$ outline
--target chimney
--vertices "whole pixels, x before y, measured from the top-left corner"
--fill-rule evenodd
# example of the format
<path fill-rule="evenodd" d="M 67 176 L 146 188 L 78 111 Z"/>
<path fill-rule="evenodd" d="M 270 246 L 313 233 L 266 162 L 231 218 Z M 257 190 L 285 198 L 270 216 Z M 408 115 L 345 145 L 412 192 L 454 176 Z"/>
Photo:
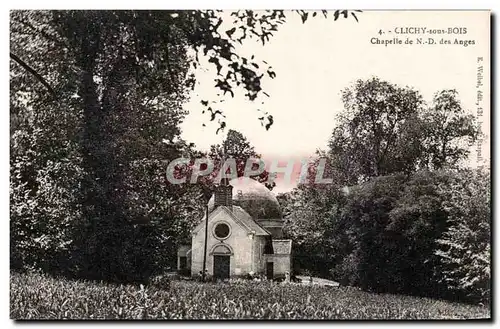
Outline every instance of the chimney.
<path fill-rule="evenodd" d="M 220 185 L 215 188 L 214 207 L 221 206 L 226 206 L 230 208 L 231 210 L 232 206 L 232 193 L 233 185 L 232 187 L 229 183 L 229 179 L 228 178 L 224 178 L 223 180 L 222 178 Z"/>

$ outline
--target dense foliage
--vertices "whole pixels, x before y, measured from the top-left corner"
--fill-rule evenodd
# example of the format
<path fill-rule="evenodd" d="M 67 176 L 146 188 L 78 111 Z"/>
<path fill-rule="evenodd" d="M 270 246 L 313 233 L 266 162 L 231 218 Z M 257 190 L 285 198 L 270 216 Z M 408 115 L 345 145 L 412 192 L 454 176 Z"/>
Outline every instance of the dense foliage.
<path fill-rule="evenodd" d="M 189 85 L 185 37 L 171 25 L 169 32 L 161 28 L 170 16 L 157 12 L 154 17 L 144 12 L 136 15 L 132 12 L 56 11 L 52 12 L 14 11 L 11 15 L 11 51 L 46 78 L 45 83 L 54 86 L 50 96 L 37 88 L 38 80 L 16 61 L 11 61 L 11 115 L 13 119 L 11 134 L 11 261 L 16 268 L 36 268 L 94 278 L 117 280 L 138 280 L 172 262 L 172 256 L 158 251 L 172 249 L 172 237 L 177 235 L 175 223 L 187 213 L 179 208 L 190 204 L 180 204 L 172 211 L 172 200 L 182 196 L 164 181 L 164 161 L 190 151 L 186 143 L 178 138 L 180 133 L 178 126 L 186 113 L 180 107 L 186 97 L 184 84 Z M 171 56 L 167 71 L 159 58 Z M 45 58 L 55 57 L 48 66 Z M 146 44 L 143 33 L 151 36 Z M 176 139 L 176 144 L 162 143 Z M 148 223 L 139 228 L 136 223 Z"/>
<path fill-rule="evenodd" d="M 203 210 L 205 189 L 192 185 L 180 186 L 168 183 L 165 174 L 169 160 L 200 155 L 193 144 L 181 139 L 179 126 L 187 113 L 181 108 L 196 85 L 195 72 L 200 65 L 215 66 L 214 87 L 222 94 L 234 95 L 238 88 L 244 91 L 246 100 L 253 101 L 270 96 L 263 91 L 263 82 L 276 76 L 271 66 L 262 59 L 244 57 L 236 53 L 236 46 L 245 40 L 253 39 L 265 44 L 286 20 L 288 12 L 276 10 L 260 11 L 245 10 L 228 13 L 213 10 L 163 11 L 73 10 L 69 11 L 12 11 L 10 15 L 10 72 L 11 156 L 10 160 L 11 242 L 11 265 L 17 269 L 36 269 L 88 278 L 124 281 L 140 281 L 175 264 L 175 245 L 189 236 L 190 229 Z M 210 116 L 206 120 L 218 120 L 221 130 L 226 127 L 220 98 L 202 101 L 203 112 Z M 335 19 L 351 17 L 357 20 L 355 12 L 338 10 L 319 14 Z M 273 117 L 267 113 L 258 118 L 266 130 L 272 126 Z M 305 23 L 309 16 L 319 16 L 317 12 L 296 11 Z M 234 28 L 224 31 L 221 27 L 224 20 L 230 20 Z M 251 148 L 245 151 L 254 154 Z"/>
<path fill-rule="evenodd" d="M 13 274 L 11 280 L 10 309 L 10 317 L 16 319 L 485 319 L 490 318 L 490 312 L 487 308 L 414 297 L 369 293 L 348 287 L 329 287 L 261 282 L 239 282 L 223 284 L 224 289 L 218 284 L 181 281 L 172 281 L 170 289 L 153 286 L 119 285 L 91 282 L 63 280 L 36 274 L 25 275 Z"/>
<path fill-rule="evenodd" d="M 239 87 L 249 101 L 265 100 L 264 81 L 277 75 L 265 60 L 235 54 L 236 45 L 249 38 L 265 44 L 286 20 L 285 11 L 233 11 L 229 16 L 234 28 L 222 32 L 223 14 L 209 11 L 12 11 L 10 25 L 10 124 L 10 201 L 11 267 L 20 270 L 32 269 L 93 279 L 126 282 L 148 282 L 148 278 L 175 265 L 175 245 L 189 238 L 189 232 L 204 210 L 205 198 L 213 183 L 210 179 L 200 184 L 169 184 L 165 175 L 169 160 L 180 157 L 211 157 L 218 167 L 226 156 L 237 159 L 237 174 L 241 176 L 245 159 L 260 156 L 241 133 L 230 130 L 224 143 L 204 154 L 180 137 L 180 125 L 187 113 L 181 108 L 196 85 L 194 71 L 206 62 L 217 69 L 213 86 L 223 94 L 233 95 Z M 480 132 L 471 116 L 466 113 L 455 90 L 442 90 L 427 104 L 418 91 L 374 78 L 357 82 L 341 94 L 345 107 L 329 141 L 329 148 L 317 154 L 327 159 L 325 176 L 334 178 L 334 184 L 316 184 L 313 179 L 318 159 L 311 166 L 309 180 L 290 193 L 279 197 L 287 217 L 286 234 L 294 240 L 294 264 L 301 269 L 372 291 L 412 294 L 488 302 L 490 287 L 490 172 L 461 168 Z M 162 318 L 161 300 L 148 308 L 146 293 L 171 304 L 167 316 L 191 317 L 190 312 L 206 312 L 208 318 L 222 315 L 209 301 L 218 291 L 215 286 L 180 283 L 171 291 L 60 281 L 39 276 L 14 276 L 12 305 L 56 317 L 76 316 L 113 314 L 142 317 L 144 308 Z M 314 305 L 301 305 L 297 299 L 306 287 L 256 286 L 231 286 L 224 294 L 226 301 L 272 289 L 268 308 L 229 307 L 234 317 L 322 317 L 373 318 L 394 310 L 361 291 L 366 303 L 340 290 L 333 294 L 312 289 L 311 298 L 323 298 Z M 98 310 L 101 300 L 63 310 L 51 309 L 79 302 L 70 292 L 85 296 L 122 299 L 132 295 L 131 310 Z M 207 120 L 217 120 L 221 129 L 227 128 L 221 99 L 201 101 Z M 202 308 L 176 308 L 192 299 L 179 299 L 182 294 L 205 301 Z M 341 302 L 363 304 L 368 311 L 341 309 Z M 265 129 L 271 129 L 274 117 L 267 113 L 258 118 Z M 405 317 L 441 317 L 429 308 L 428 314 L 406 312 Z M 356 12 L 332 11 L 334 19 L 351 16 L 357 20 Z M 303 20 L 329 13 L 297 11 Z M 264 182 L 271 173 L 264 172 L 253 178 Z M 39 292 L 36 281 L 47 282 Z M 58 304 L 47 296 L 65 299 Z M 393 317 L 404 317 L 398 308 Z"/>
<path fill-rule="evenodd" d="M 333 178 L 333 184 L 316 184 L 314 180 L 318 159 L 311 163 L 308 180 L 286 196 L 281 196 L 287 220 L 286 232 L 294 241 L 297 270 L 308 271 L 368 290 L 421 295 L 485 302 L 489 299 L 490 198 L 489 171 L 464 169 L 462 165 L 470 151 L 469 145 L 476 140 L 479 133 L 473 118 L 462 107 L 455 90 L 438 91 L 430 106 L 426 104 L 418 92 L 408 87 L 403 88 L 375 78 L 364 81 L 360 80 L 342 93 L 345 107 L 332 134 L 328 150 L 318 152 L 318 157 L 326 158 L 325 176 Z"/>
<path fill-rule="evenodd" d="M 458 167 L 470 152 L 470 147 L 478 137 L 479 132 L 473 116 L 462 107 L 455 90 L 445 90 L 437 92 L 431 103 L 427 104 L 420 93 L 411 87 L 403 87 L 375 78 L 359 80 L 352 86 L 344 90 L 342 94 L 344 109 L 337 118 L 337 124 L 329 141 L 328 153 L 332 166 L 338 171 L 344 185 L 354 185 L 374 177 L 396 173 L 409 174 L 423 168 L 436 169 L 447 167 Z"/>
<path fill-rule="evenodd" d="M 460 173 L 459 177 L 452 182 L 443 192 L 447 197 L 443 207 L 448 211 L 450 227 L 437 242 L 438 246 L 435 254 L 439 256 L 442 275 L 439 279 L 453 290 L 462 294 L 466 297 L 478 301 L 490 301 L 491 259 L 491 230 L 490 226 L 491 216 L 491 184 L 489 175 L 484 172 L 474 172 L 466 171 Z"/>
<path fill-rule="evenodd" d="M 318 198 L 301 190 L 292 195 L 287 233 L 294 239 L 300 268 L 340 281 L 344 284 L 359 286 L 366 290 L 400 293 L 485 302 L 489 301 L 490 263 L 490 208 L 489 173 L 469 170 L 441 170 L 437 171 L 419 171 L 409 178 L 404 175 L 381 176 L 359 185 L 344 189 L 342 194 L 315 190 L 315 192 L 327 194 L 331 199 Z"/>

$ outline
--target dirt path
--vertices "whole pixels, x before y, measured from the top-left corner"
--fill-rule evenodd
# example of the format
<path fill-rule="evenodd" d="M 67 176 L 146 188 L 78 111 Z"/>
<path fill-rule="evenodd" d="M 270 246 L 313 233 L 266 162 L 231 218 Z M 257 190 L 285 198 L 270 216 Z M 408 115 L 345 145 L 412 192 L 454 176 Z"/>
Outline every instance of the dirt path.
<path fill-rule="evenodd" d="M 339 283 L 334 281 L 321 278 L 313 277 L 313 284 L 316 284 L 326 286 L 339 286 Z M 296 277 L 302 280 L 302 284 L 309 284 L 310 280 L 310 277 L 308 276 L 298 276 Z"/>

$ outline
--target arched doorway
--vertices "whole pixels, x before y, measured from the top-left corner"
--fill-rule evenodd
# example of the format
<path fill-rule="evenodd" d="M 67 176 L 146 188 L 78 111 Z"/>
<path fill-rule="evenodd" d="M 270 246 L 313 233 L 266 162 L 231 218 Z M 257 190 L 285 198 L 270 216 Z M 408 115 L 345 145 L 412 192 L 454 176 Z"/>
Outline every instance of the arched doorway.
<path fill-rule="evenodd" d="M 211 254 L 213 255 L 213 270 L 214 278 L 223 280 L 225 279 L 229 279 L 230 275 L 230 259 L 232 252 L 230 248 L 226 245 L 222 244 L 219 244 L 213 247 Z"/>

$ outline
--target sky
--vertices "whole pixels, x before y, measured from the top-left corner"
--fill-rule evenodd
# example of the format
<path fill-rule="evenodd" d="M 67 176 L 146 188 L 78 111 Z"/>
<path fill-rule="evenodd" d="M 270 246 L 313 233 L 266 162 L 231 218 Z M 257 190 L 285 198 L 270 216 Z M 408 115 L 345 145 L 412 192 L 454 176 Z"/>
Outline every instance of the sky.
<path fill-rule="evenodd" d="M 276 78 L 263 80 L 262 87 L 271 97 L 263 97 L 251 102 L 245 99 L 243 89 L 236 93 L 234 98 L 225 97 L 221 107 L 225 114 L 228 128 L 240 131 L 262 156 L 265 162 L 276 161 L 299 161 L 314 155 L 316 149 L 324 149 L 336 123 L 336 116 L 343 108 L 340 96 L 342 90 L 350 86 L 358 79 L 366 79 L 376 76 L 383 80 L 403 86 L 411 86 L 420 91 L 426 101 L 430 102 L 435 92 L 445 89 L 456 89 L 464 108 L 477 116 L 477 90 L 481 90 L 486 94 L 482 102 L 483 114 L 477 119 L 483 122 L 482 129 L 486 136 L 480 147 L 483 160 L 478 162 L 477 151 L 472 152 L 469 162 L 473 167 L 490 159 L 489 131 L 489 12 L 440 11 L 366 11 L 358 15 L 359 23 L 352 19 L 324 19 L 321 14 L 303 24 L 297 13 L 287 13 L 287 21 L 266 45 L 252 40 L 247 41 L 235 52 L 267 61 L 277 74 Z M 211 144 L 221 143 L 224 135 L 214 133 L 218 127 L 217 123 L 209 121 L 209 117 L 202 113 L 201 100 L 216 99 L 218 91 L 214 86 L 215 69 L 204 65 L 195 72 L 198 84 L 184 108 L 190 112 L 182 125 L 182 137 L 196 144 L 198 149 L 207 150 Z M 420 35 L 396 34 L 395 30 L 416 27 L 431 29 L 466 28 L 466 33 L 457 35 Z M 412 39 L 433 37 L 437 45 L 389 45 L 371 44 L 374 37 L 390 40 L 396 37 L 404 41 L 408 36 Z M 267 131 L 260 125 L 258 108 L 274 117 L 274 125 Z M 439 45 L 440 38 L 451 39 L 474 40 L 474 45 Z M 282 181 L 278 178 L 275 192 L 284 192 L 294 187 L 296 183 Z M 483 86 L 477 87 L 478 57 L 483 57 Z M 230 20 L 226 19 L 221 31 L 231 28 Z M 381 30 L 387 33 L 381 35 L 376 33 Z"/>

